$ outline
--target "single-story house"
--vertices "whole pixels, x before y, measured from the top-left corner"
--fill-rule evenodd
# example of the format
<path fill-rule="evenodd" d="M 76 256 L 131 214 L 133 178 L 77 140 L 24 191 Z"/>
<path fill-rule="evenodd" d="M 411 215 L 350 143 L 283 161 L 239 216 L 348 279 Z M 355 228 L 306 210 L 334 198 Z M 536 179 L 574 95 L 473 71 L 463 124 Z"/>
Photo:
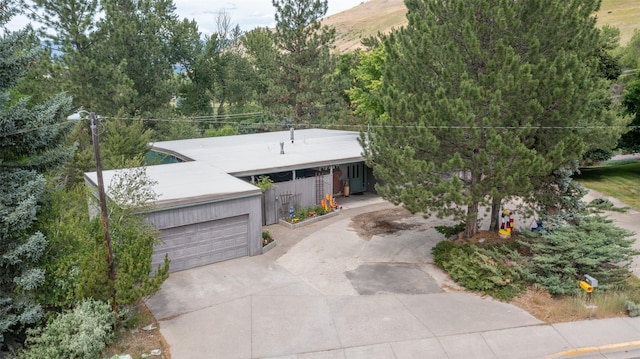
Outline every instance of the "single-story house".
<path fill-rule="evenodd" d="M 166 253 L 170 256 L 172 272 L 244 256 L 260 255 L 262 246 L 261 225 L 276 223 L 280 218 L 288 216 L 289 207 L 316 205 L 327 194 L 343 194 L 345 184 L 350 186 L 350 193 L 373 191 L 373 177 L 371 171 L 364 165 L 358 132 L 317 129 L 309 129 L 159 142 L 152 144 L 152 152 L 157 157 L 163 157 L 167 164 L 148 166 L 146 170 L 148 176 L 157 183 L 153 188 L 158 197 L 151 205 L 151 210 L 145 213 L 146 217 L 160 232 L 162 243 L 156 246 L 153 257 L 154 266 L 162 261 Z M 267 176 L 276 183 L 264 193 L 251 183 L 261 176 Z M 96 172 L 85 173 L 85 180 L 92 189 L 97 187 Z M 102 172 L 107 190 L 117 170 Z"/>

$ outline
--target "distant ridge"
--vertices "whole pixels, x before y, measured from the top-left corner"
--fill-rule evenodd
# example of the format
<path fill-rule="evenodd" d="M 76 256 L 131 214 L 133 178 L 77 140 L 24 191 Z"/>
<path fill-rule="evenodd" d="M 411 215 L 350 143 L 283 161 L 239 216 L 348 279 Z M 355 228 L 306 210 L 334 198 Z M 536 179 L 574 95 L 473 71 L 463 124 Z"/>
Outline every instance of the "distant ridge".
<path fill-rule="evenodd" d="M 323 24 L 332 26 L 336 29 L 337 35 L 335 45 L 336 51 L 341 53 L 355 50 L 362 47 L 361 40 L 379 33 L 388 33 L 394 28 L 399 28 L 407 24 L 406 13 L 406 7 L 403 0 L 365 0 L 361 4 L 350 9 L 323 19 Z M 640 28 L 640 0 L 602 0 L 601 9 L 596 15 L 599 25 L 608 24 L 618 27 L 621 31 L 621 44 L 625 46 L 631 38 L 635 29 Z"/>

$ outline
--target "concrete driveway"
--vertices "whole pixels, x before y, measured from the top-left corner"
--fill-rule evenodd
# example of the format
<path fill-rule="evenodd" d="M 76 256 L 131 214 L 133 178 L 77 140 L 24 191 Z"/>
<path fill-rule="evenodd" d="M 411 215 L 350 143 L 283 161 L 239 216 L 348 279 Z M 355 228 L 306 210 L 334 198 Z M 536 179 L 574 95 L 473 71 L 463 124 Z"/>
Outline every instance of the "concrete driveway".
<path fill-rule="evenodd" d="M 518 307 L 458 290 L 445 274 L 432 264 L 431 249 L 441 238 L 432 228 L 433 223 L 418 230 L 401 231 L 364 240 L 350 227 L 351 217 L 358 214 L 393 207 L 376 197 L 366 196 L 347 203 L 341 215 L 295 230 L 273 225 L 269 228 L 279 245 L 265 255 L 243 258 L 172 274 L 157 294 L 147 300 L 147 304 L 159 322 L 161 331 L 168 343 L 173 358 L 491 358 L 532 358 L 579 348 L 586 342 L 584 337 L 569 335 L 579 327 L 583 334 L 598 337 L 590 342 L 591 346 L 640 340 L 640 320 L 616 318 L 586 331 L 580 323 L 566 323 L 552 326 L 546 325 Z M 426 220 L 416 216 L 403 220 L 417 222 Z"/>

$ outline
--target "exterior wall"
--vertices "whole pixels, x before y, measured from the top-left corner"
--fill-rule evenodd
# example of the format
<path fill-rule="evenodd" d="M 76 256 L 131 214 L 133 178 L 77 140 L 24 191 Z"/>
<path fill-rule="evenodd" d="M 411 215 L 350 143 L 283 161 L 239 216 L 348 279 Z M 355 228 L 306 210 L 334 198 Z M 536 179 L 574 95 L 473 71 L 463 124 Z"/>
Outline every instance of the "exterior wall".
<path fill-rule="evenodd" d="M 251 256 L 263 253 L 262 249 L 261 226 L 262 222 L 261 205 L 261 196 L 258 194 L 247 197 L 231 199 L 213 202 L 159 210 L 146 215 L 146 220 L 153 224 L 156 229 L 160 230 L 162 236 L 162 230 L 173 228 L 172 233 L 175 239 L 175 232 L 182 226 L 186 231 L 190 226 L 212 221 L 236 217 L 248 216 L 248 254 Z M 185 231 L 184 243 L 188 243 L 190 236 Z M 156 260 L 153 264 L 157 266 Z M 213 237 L 211 241 L 216 241 Z"/>

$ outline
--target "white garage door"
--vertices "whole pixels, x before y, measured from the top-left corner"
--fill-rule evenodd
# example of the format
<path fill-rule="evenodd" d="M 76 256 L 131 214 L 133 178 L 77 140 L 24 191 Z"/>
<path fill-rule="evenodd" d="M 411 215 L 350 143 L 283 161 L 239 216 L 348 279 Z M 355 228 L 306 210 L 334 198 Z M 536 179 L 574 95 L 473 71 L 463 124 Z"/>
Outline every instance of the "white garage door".
<path fill-rule="evenodd" d="M 165 253 L 168 253 L 171 262 L 170 271 L 174 272 L 248 255 L 248 215 L 239 216 L 165 229 L 160 232 L 163 243 L 155 247 L 153 258 L 154 268 L 164 260 Z"/>

